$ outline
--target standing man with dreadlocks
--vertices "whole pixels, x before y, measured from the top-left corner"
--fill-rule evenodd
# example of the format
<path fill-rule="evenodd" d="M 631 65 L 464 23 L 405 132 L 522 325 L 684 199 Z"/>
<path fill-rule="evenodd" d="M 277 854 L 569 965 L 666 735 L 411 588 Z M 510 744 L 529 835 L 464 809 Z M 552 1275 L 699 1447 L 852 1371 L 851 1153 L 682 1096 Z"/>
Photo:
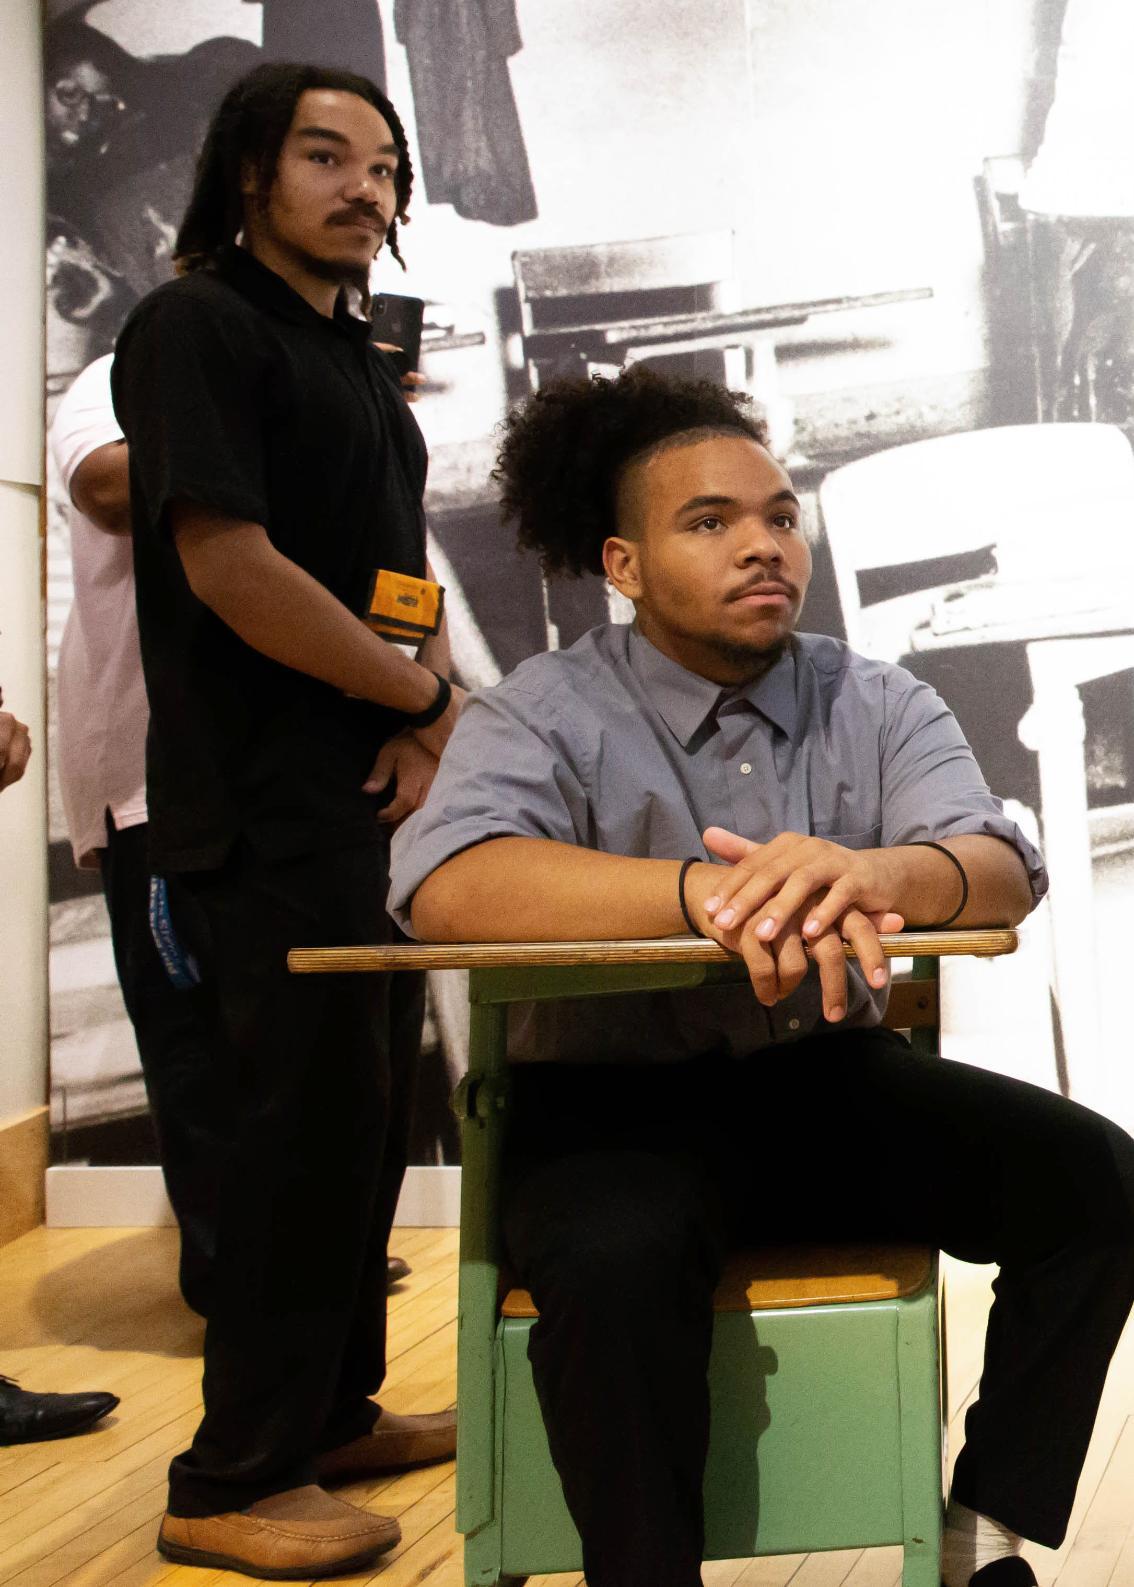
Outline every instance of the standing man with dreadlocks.
<path fill-rule="evenodd" d="M 147 772 L 153 870 L 175 875 L 199 902 L 208 967 L 219 997 L 235 1149 L 219 1198 L 214 1294 L 205 1342 L 204 1417 L 190 1449 L 174 1459 L 159 1547 L 168 1558 L 274 1577 L 322 1577 L 360 1567 L 399 1540 L 397 1522 L 338 1502 L 317 1484 L 453 1454 L 454 1415 L 399 1417 L 370 1400 L 385 1375 L 386 1244 L 403 1171 L 422 1010 L 421 983 L 362 977 L 331 981 L 288 977 L 285 954 L 292 945 L 383 941 L 389 853 L 384 828 L 421 803 L 459 710 L 424 549 L 425 450 L 389 359 L 371 345 L 369 324 L 349 311 L 351 291 L 367 306 L 369 266 L 385 240 L 394 256 L 412 185 L 406 137 L 391 104 L 368 80 L 337 71 L 277 64 L 259 68 L 230 90 L 210 127 L 175 252 L 182 277 L 154 291 L 132 314 L 119 339 L 113 376 L 116 407 L 129 447 L 140 636 L 151 711 Z M 389 609 L 421 617 L 419 661 L 377 636 Z"/>

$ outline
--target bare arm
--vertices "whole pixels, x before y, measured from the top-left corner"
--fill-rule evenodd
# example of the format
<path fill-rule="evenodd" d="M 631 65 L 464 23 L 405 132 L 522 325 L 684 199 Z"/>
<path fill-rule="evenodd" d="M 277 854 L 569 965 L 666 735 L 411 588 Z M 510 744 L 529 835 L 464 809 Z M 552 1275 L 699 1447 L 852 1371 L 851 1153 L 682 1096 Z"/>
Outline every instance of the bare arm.
<path fill-rule="evenodd" d="M 460 852 L 428 876 L 415 892 L 410 913 L 415 932 L 424 940 L 437 942 L 625 938 L 666 936 L 687 931 L 677 900 L 678 861 L 620 857 L 547 839 L 518 837 L 494 838 Z"/>
<path fill-rule="evenodd" d="M 425 641 L 420 656 L 421 664 L 442 677 L 448 678 L 451 673 L 451 653 L 447 615 L 443 615 L 438 633 Z M 427 559 L 426 568 L 426 577 L 436 583 L 436 574 Z"/>
<path fill-rule="evenodd" d="M 903 922 L 926 924 L 947 918 L 960 900 L 960 877 L 948 859 L 929 848 L 854 851 L 789 833 L 761 846 L 717 829 L 708 829 L 706 841 L 729 865 L 693 865 L 686 878 L 686 902 L 700 931 L 744 958 L 758 999 L 769 1007 L 794 992 L 807 973 L 809 957 L 819 965 L 826 1018 L 836 1022 L 846 1011 L 845 942 L 854 947 L 869 985 L 881 989 L 889 979 L 877 932 L 901 930 Z M 491 840 L 458 853 L 420 883 L 410 908 L 414 931 L 425 941 L 582 940 L 660 937 L 688 931 L 677 897 L 679 861 L 622 858 L 548 840 L 511 837 Z M 955 925 L 1015 925 L 1026 914 L 1032 900 L 1022 862 L 1010 845 L 995 837 L 974 836 L 948 840 L 969 877 L 969 901 Z M 741 896 L 757 871 L 764 877 L 757 891 L 772 888 L 770 909 L 758 909 Z M 838 878 L 854 873 L 856 885 L 837 894 Z M 725 926 L 719 921 L 729 901 L 739 917 Z M 816 878 L 821 860 L 833 878 L 825 885 Z M 767 918 L 778 922 L 765 936 L 755 929 Z M 787 866 L 787 878 L 777 888 L 769 879 Z"/>
<path fill-rule="evenodd" d="M 192 592 L 251 647 L 276 661 L 335 686 L 346 693 L 411 714 L 426 710 L 436 698 L 438 685 L 432 673 L 374 634 L 322 585 L 275 548 L 261 525 L 235 519 L 189 503 L 176 503 L 172 510 L 172 527 L 187 579 Z M 416 734 L 433 754 L 439 754 L 460 711 L 457 699 L 438 721 Z"/>
<path fill-rule="evenodd" d="M 424 804 L 438 767 L 438 757 L 423 748 L 418 736 L 411 731 L 405 731 L 383 745 L 364 787 L 365 791 L 376 794 L 388 790 L 392 779 L 396 778 L 394 797 L 379 811 L 378 820 L 392 828 Z M 451 663 L 447 619 L 443 614 L 438 633 L 424 641 L 419 657 L 420 663 L 439 676 L 449 678 Z M 426 567 L 427 578 L 435 581 L 435 573 L 427 560 Z M 464 703 L 464 691 L 454 690 L 458 705 Z"/>
<path fill-rule="evenodd" d="M 129 468 L 128 448 L 124 440 L 100 446 L 86 456 L 73 473 L 70 484 L 71 500 L 81 513 L 101 529 L 110 534 L 125 535 L 130 533 Z"/>
<path fill-rule="evenodd" d="M 687 931 L 677 898 L 678 861 L 626 858 L 543 839 L 509 837 L 494 839 L 462 851 L 425 878 L 413 898 L 412 917 L 415 932 L 428 941 L 539 940 L 650 937 Z M 948 840 L 968 872 L 971 897 L 956 926 L 1014 926 L 1026 915 L 1031 899 L 1022 864 L 1012 847 L 996 838 L 976 836 Z M 895 859 L 893 902 L 864 897 L 861 904 L 872 913 L 897 912 L 910 924 L 926 924 L 949 916 L 959 900 L 960 879 L 950 862 L 930 848 L 863 851 L 873 862 L 883 856 Z M 703 914 L 705 901 L 740 886 L 748 873 L 743 867 L 692 866 L 685 886 L 690 907 Z M 771 850 L 738 838 L 744 852 Z M 856 851 L 842 851 L 850 861 L 860 857 Z"/>
<path fill-rule="evenodd" d="M 954 854 L 963 866 L 968 882 L 968 903 L 950 924 L 957 928 L 1016 926 L 1028 915 L 1033 903 L 1027 873 L 1017 849 L 999 837 L 983 835 L 962 835 L 942 840 L 942 846 Z M 963 885 L 954 865 L 933 849 L 921 845 L 884 850 L 902 867 L 897 885 L 903 898 L 898 907 L 910 926 L 929 925 L 952 914 L 960 900 Z"/>

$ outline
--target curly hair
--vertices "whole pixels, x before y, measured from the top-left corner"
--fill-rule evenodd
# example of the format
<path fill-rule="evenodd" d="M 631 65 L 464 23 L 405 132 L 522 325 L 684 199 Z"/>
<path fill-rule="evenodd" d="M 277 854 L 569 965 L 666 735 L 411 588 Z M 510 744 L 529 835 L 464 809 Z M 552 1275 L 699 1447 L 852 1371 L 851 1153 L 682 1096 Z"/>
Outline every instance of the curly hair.
<path fill-rule="evenodd" d="M 180 275 L 214 266 L 221 248 L 234 241 L 243 224 L 242 170 L 250 160 L 255 167 L 259 194 L 266 194 L 275 176 L 279 153 L 303 92 L 324 89 L 354 94 L 372 104 L 388 123 L 399 155 L 395 180 L 396 214 L 385 235 L 390 254 L 405 268 L 398 244 L 398 222 L 408 222 L 408 206 L 414 178 L 405 131 L 393 106 L 379 88 L 367 78 L 339 69 L 304 64 L 278 63 L 259 66 L 240 79 L 225 95 L 209 126 L 197 163 L 193 190 L 175 242 L 174 261 Z"/>
<path fill-rule="evenodd" d="M 749 398 L 710 381 L 665 377 L 639 364 L 612 379 L 600 377 L 549 380 L 530 400 L 509 412 L 503 424 L 503 438 L 492 477 L 501 487 L 502 520 L 516 524 L 519 546 L 537 551 L 546 574 L 603 573 L 603 542 L 619 532 L 615 517 L 615 493 L 624 468 L 672 438 L 702 432 L 739 434 L 766 446 L 766 426 L 748 412 Z"/>

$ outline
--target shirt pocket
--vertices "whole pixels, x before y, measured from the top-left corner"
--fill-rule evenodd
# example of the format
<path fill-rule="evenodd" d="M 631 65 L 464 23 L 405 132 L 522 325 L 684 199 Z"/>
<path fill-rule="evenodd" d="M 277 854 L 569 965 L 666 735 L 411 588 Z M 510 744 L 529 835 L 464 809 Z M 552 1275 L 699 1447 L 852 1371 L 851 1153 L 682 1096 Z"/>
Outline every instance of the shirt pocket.
<path fill-rule="evenodd" d="M 861 831 L 853 832 L 846 832 L 837 827 L 817 825 L 813 835 L 849 849 L 862 850 L 880 847 L 882 828 L 880 824 Z"/>

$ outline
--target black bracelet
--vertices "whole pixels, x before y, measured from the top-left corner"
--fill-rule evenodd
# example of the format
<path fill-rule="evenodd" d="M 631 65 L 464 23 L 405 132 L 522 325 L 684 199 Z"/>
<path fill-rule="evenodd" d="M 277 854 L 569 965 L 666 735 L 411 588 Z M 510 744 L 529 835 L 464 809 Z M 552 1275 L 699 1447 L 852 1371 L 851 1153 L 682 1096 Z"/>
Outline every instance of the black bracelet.
<path fill-rule="evenodd" d="M 451 701 L 452 693 L 451 685 L 448 679 L 438 674 L 433 673 L 438 683 L 438 692 L 430 706 L 415 714 L 405 714 L 405 724 L 412 729 L 425 728 L 437 721 L 447 710 Z"/>
<path fill-rule="evenodd" d="M 678 898 L 682 914 L 692 934 L 696 936 L 703 936 L 692 919 L 685 896 L 685 881 L 689 868 L 700 861 L 699 857 L 694 856 L 684 860 L 681 865 L 678 878 Z"/>
<path fill-rule="evenodd" d="M 908 846 L 925 846 L 935 849 L 950 860 L 960 875 L 962 886 L 962 893 L 960 903 L 950 916 L 943 920 L 934 924 L 919 929 L 938 930 L 951 925 L 963 912 L 968 902 L 969 894 L 969 883 L 966 871 L 958 857 L 940 843 L 932 840 L 916 840 Z"/>

